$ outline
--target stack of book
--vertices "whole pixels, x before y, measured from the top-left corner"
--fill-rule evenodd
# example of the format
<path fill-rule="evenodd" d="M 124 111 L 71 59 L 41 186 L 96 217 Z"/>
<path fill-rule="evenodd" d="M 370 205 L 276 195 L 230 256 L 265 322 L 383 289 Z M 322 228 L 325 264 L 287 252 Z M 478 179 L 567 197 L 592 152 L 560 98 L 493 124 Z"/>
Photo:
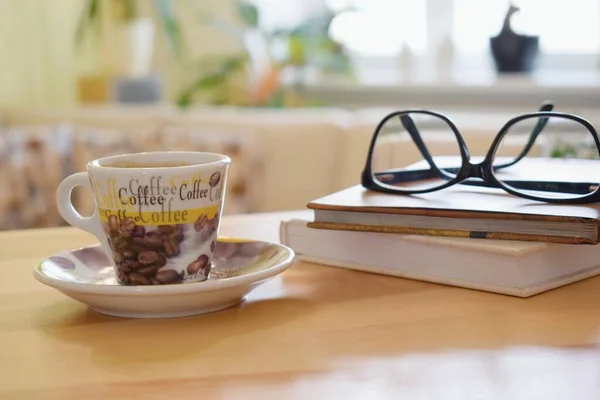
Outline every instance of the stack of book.
<path fill-rule="evenodd" d="M 523 199 L 495 189 L 458 185 L 428 194 L 406 196 L 373 192 L 358 185 L 310 202 L 307 207 L 314 211 L 314 220 L 292 220 L 282 222 L 280 229 L 281 242 L 294 249 L 299 259 L 333 266 L 523 297 L 527 297 L 600 274 L 600 250 L 599 241 L 600 205 L 557 205 Z"/>

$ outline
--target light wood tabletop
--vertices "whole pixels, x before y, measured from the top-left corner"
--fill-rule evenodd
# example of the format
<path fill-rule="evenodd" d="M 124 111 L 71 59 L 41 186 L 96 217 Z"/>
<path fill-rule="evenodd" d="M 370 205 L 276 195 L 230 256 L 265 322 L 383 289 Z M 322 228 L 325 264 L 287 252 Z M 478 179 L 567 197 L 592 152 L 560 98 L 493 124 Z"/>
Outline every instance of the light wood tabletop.
<path fill-rule="evenodd" d="M 97 242 L 94 236 L 72 228 L 0 232 L 0 344 L 0 399 L 106 399 L 121 398 L 158 399 L 493 399 L 600 399 L 600 278 L 593 278 L 526 299 L 298 262 L 279 276 L 254 291 L 245 302 L 223 311 L 199 316 L 159 320 L 127 319 L 101 315 L 32 278 L 32 266 L 52 253 Z M 224 217 L 220 234 L 278 241 L 279 220 L 308 215 L 306 212 Z"/>

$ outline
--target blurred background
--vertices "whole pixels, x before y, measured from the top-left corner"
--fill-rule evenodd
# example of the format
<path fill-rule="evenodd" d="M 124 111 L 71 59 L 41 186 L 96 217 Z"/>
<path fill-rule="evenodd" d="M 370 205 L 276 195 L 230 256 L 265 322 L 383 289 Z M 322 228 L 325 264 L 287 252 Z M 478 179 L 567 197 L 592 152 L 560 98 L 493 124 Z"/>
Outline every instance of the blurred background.
<path fill-rule="evenodd" d="M 600 115 L 600 0 L 543 1 L 539 0 L 285 0 L 0 0 L 0 230 L 63 225 L 54 203 L 55 188 L 66 175 L 85 169 L 85 162 L 103 155 L 157 149 L 207 150 L 227 153 L 233 158 L 225 214 L 299 209 L 316 197 L 359 183 L 369 141 L 377 123 L 389 112 L 405 108 L 428 108 L 449 114 L 464 135 L 473 155 L 483 155 L 499 129 L 509 119 L 521 113 L 536 111 L 544 100 L 553 101 L 556 110 L 577 113 L 596 125 Z M 93 200 L 84 188 L 73 193 L 81 213 L 90 212 Z M 432 138 L 431 145 L 445 146 L 444 138 Z M 408 151 L 404 156 L 408 164 L 416 156 Z"/>

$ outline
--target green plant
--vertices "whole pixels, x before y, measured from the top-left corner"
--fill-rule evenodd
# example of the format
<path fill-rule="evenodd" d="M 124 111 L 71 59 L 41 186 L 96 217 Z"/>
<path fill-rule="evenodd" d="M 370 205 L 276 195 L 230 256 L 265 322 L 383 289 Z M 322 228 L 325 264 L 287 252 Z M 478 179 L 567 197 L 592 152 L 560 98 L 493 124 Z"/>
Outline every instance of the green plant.
<path fill-rule="evenodd" d="M 181 91 L 176 102 L 178 106 L 184 108 L 190 105 L 194 102 L 194 97 L 198 92 L 215 91 L 213 95 L 211 103 L 216 104 L 227 104 L 229 100 L 224 87 L 234 73 L 241 71 L 246 64 L 248 58 L 242 54 L 236 55 L 216 59 L 216 64 L 207 72 L 194 79 L 189 85 Z"/>
<path fill-rule="evenodd" d="M 314 104 L 307 100 L 301 101 L 293 88 L 284 88 L 280 83 L 280 72 L 287 67 L 313 67 L 323 72 L 347 73 L 349 69 L 349 62 L 341 47 L 329 37 L 329 26 L 335 14 L 328 13 L 307 18 L 303 23 L 293 28 L 270 31 L 261 28 L 259 24 L 260 14 L 256 6 L 244 0 L 236 0 L 235 4 L 240 23 L 239 27 L 211 14 L 201 16 L 201 23 L 209 25 L 237 41 L 242 49 L 241 53 L 212 56 L 209 62 L 202 60 L 198 63 L 197 74 L 181 91 L 176 101 L 180 107 L 186 107 L 193 103 L 196 96 L 208 96 L 207 102 L 214 104 L 231 104 L 276 107 L 281 107 L 292 104 Z M 266 70 L 255 73 L 252 77 L 257 85 L 256 93 L 246 93 L 246 97 L 240 95 L 239 90 L 249 90 L 238 80 L 243 79 L 245 71 L 253 70 L 251 67 L 257 63 L 257 58 L 265 57 L 249 44 L 250 36 L 254 44 L 267 49 L 266 60 L 258 61 Z M 302 84 L 302 75 L 297 76 L 295 87 Z"/>
<path fill-rule="evenodd" d="M 596 159 L 598 158 L 598 151 L 595 142 L 588 140 L 583 140 L 579 142 L 570 142 L 558 140 L 550 150 L 550 156 L 554 158 L 573 158 Z"/>
<path fill-rule="evenodd" d="M 102 7 L 112 1 L 113 15 L 116 20 L 123 21 L 131 21 L 140 16 L 140 8 L 137 0 L 88 0 L 78 21 L 75 37 L 75 43 L 78 48 L 84 39 L 88 30 L 93 29 L 99 31 L 101 27 L 100 21 L 102 14 Z M 177 56 L 181 56 L 183 51 L 183 44 L 180 24 L 172 9 L 170 0 L 153 0 L 154 6 L 158 16 L 162 23 L 163 28 L 171 45 Z"/>

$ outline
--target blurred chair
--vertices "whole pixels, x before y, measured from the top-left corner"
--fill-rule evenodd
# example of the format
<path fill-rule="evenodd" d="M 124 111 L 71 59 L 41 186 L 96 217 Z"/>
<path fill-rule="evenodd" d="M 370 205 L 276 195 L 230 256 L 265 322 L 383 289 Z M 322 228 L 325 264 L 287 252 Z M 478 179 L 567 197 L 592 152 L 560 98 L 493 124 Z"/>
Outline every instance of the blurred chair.
<path fill-rule="evenodd" d="M 11 229 L 58 226 L 64 224 L 56 208 L 55 197 L 56 188 L 62 179 L 70 172 L 69 159 L 72 153 L 72 130 L 67 126 L 59 126 L 17 126 L 0 130 L 0 137 L 2 156 L 0 164 L 0 181 L 2 196 L 0 196 L 0 229 Z"/>
<path fill-rule="evenodd" d="M 69 174 L 85 170 L 86 163 L 98 157 L 131 152 L 161 150 L 188 150 L 224 153 L 233 158 L 225 198 L 224 214 L 279 211 L 305 208 L 308 201 L 359 183 L 371 138 L 378 123 L 391 110 L 371 109 L 349 111 L 335 108 L 265 109 L 230 107 L 195 107 L 182 111 L 160 106 L 108 106 L 66 110 L 11 110 L 4 112 L 0 129 L 0 223 L 0 229 L 64 225 L 54 204 L 54 193 L 59 182 Z M 499 127 L 500 117 L 489 121 L 483 116 L 469 120 L 468 114 L 463 114 L 459 126 L 472 156 L 485 155 Z M 417 162 L 421 157 L 411 140 L 405 135 L 396 137 L 385 145 L 389 164 Z M 456 149 L 455 140 L 445 133 L 435 134 L 429 132 L 426 141 L 433 154 L 447 153 Z M 75 207 L 85 216 L 93 211 L 93 194 L 86 188 L 78 187 L 73 192 Z M 502 151 L 514 154 L 524 147 L 526 137 L 516 136 L 505 142 Z M 539 140 L 534 151 L 546 151 Z"/>

